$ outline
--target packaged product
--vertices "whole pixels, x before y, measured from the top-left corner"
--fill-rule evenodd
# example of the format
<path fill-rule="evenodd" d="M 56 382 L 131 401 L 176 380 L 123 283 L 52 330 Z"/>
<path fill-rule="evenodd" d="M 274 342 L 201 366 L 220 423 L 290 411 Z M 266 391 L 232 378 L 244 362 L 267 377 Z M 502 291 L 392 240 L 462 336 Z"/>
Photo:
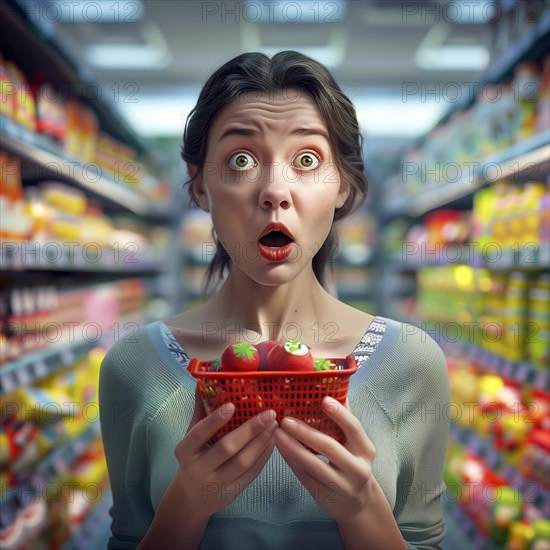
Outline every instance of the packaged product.
<path fill-rule="evenodd" d="M 521 520 L 513 521 L 510 525 L 508 534 L 508 538 L 505 545 L 506 550 L 529 550 L 531 544 L 535 536 L 535 532 L 530 522 L 523 519 Z"/>
<path fill-rule="evenodd" d="M 15 119 L 15 113 L 14 96 L 16 92 L 16 86 L 12 79 L 12 78 L 6 67 L 3 56 L 0 53 L 0 114 L 5 116 L 11 119 Z"/>
<path fill-rule="evenodd" d="M 513 522 L 518 520 L 522 517 L 523 497 L 519 491 L 509 486 L 501 486 L 496 492 L 496 499 L 491 507 L 490 514 L 490 530 L 492 540 L 498 544 L 504 544 L 508 538 L 510 527 Z"/>
<path fill-rule="evenodd" d="M 505 319 L 505 325 L 506 329 L 504 337 L 505 345 L 502 350 L 504 357 L 513 362 L 517 362 L 523 360 L 526 356 L 526 343 L 527 303 L 528 281 L 527 275 L 523 272 L 516 271 L 509 274 L 505 308 L 506 308 Z"/>
<path fill-rule="evenodd" d="M 25 208 L 21 177 L 21 161 L 19 157 L 11 155 L 0 149 L 0 240 L 7 242 L 21 242 L 26 240 L 30 233 L 32 226 L 32 220 Z"/>
<path fill-rule="evenodd" d="M 550 302 L 550 276 L 547 274 L 541 274 L 534 282 L 528 293 L 528 321 L 526 326 L 528 335 L 526 342 L 526 350 L 527 356 L 532 366 L 537 369 L 543 370 L 547 369 L 550 359 L 550 311 L 548 305 Z"/>
<path fill-rule="evenodd" d="M 80 151 L 80 144 L 82 137 L 80 107 L 76 101 L 72 100 L 68 100 L 65 105 L 66 113 L 66 137 L 64 147 L 66 154 L 73 158 L 77 159 Z"/>
<path fill-rule="evenodd" d="M 479 149 L 481 157 L 485 157 L 510 146 L 513 142 L 514 136 L 520 123 L 521 115 L 519 108 L 514 98 L 514 93 L 511 85 L 488 85 L 483 87 L 477 99 L 474 109 L 474 116 L 476 128 L 479 136 Z"/>
<path fill-rule="evenodd" d="M 534 532 L 534 537 L 529 547 L 529 550 L 550 550 L 550 520 L 546 518 L 541 518 L 533 521 L 532 525 Z"/>
<path fill-rule="evenodd" d="M 536 126 L 535 131 L 538 133 L 548 132 L 550 128 L 550 53 L 547 53 L 544 58 L 542 72 L 540 82 L 540 86 Z"/>
<path fill-rule="evenodd" d="M 81 138 L 79 144 L 79 149 L 77 156 L 82 162 L 87 163 L 94 162 L 99 130 L 99 122 L 96 114 L 88 105 L 80 105 L 80 120 Z"/>
<path fill-rule="evenodd" d="M 59 92 L 46 79 L 43 75 L 36 75 L 31 82 L 31 87 L 36 105 L 36 128 L 37 132 L 48 136 L 59 144 L 63 144 L 66 136 L 67 126 L 67 122 L 65 106 L 65 101 Z"/>
<path fill-rule="evenodd" d="M 520 115 L 520 118 L 514 141 L 519 142 L 528 139 L 533 136 L 536 130 L 537 120 L 537 109 L 539 98 L 540 72 L 538 66 L 533 62 L 523 62 L 516 67 L 513 85 L 514 90 Z"/>
<path fill-rule="evenodd" d="M 35 131 L 36 127 L 36 112 L 34 99 L 30 88 L 25 77 L 18 67 L 12 61 L 7 61 L 5 65 L 6 69 L 9 73 L 11 82 L 15 85 L 16 92 L 13 97 L 14 113 L 15 121 L 23 127 L 30 131 Z"/>
<path fill-rule="evenodd" d="M 99 124 L 97 116 L 93 110 L 88 106 L 76 101 L 71 100 L 66 102 L 67 131 L 66 129 L 65 149 L 66 153 L 84 163 L 88 163 L 95 162 L 96 150 L 98 144 Z"/>
<path fill-rule="evenodd" d="M 0 520 L 0 547 L 4 550 L 17 550 L 21 548 L 25 540 L 25 536 L 24 521 L 20 510 L 12 499 L 8 504 L 1 507 Z"/>
<path fill-rule="evenodd" d="M 548 490 L 550 490 L 550 481 L 548 477 L 548 473 L 550 468 L 550 442 L 548 434 L 548 429 L 534 428 L 530 433 L 525 445 L 518 468 L 527 478 L 539 483 Z"/>

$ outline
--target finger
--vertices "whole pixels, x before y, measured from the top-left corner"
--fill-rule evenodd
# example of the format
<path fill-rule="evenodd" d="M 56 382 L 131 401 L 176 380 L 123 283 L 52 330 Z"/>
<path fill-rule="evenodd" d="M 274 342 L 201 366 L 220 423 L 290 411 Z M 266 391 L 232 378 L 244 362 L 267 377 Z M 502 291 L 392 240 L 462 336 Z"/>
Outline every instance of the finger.
<path fill-rule="evenodd" d="M 359 456 L 363 456 L 373 462 L 375 455 L 375 447 L 368 437 L 359 421 L 347 408 L 331 397 L 326 396 L 323 400 L 323 410 L 342 430 L 346 438 L 345 447 L 354 454 Z"/>
<path fill-rule="evenodd" d="M 281 429 L 275 431 L 275 443 L 281 455 L 285 461 L 293 471 L 302 484 L 315 499 L 323 492 L 326 494 L 337 492 L 338 484 L 343 482 L 331 467 L 304 447 L 296 440 Z"/>
<path fill-rule="evenodd" d="M 236 479 L 232 479 L 223 477 L 219 474 L 212 478 L 214 481 L 205 481 L 202 486 L 203 502 L 211 498 L 217 503 L 222 502 L 224 507 L 230 504 L 236 497 L 242 493 L 246 488 L 258 475 L 271 455 L 275 445 L 272 438 L 271 441 L 262 451 L 250 468 Z"/>
<path fill-rule="evenodd" d="M 330 463 L 340 471 L 345 471 L 348 475 L 352 475 L 359 480 L 364 470 L 364 464 L 359 462 L 356 457 L 343 446 L 331 437 L 309 426 L 302 421 L 293 418 L 285 417 L 281 423 L 281 429 L 293 438 L 303 444 L 313 449 L 322 455 L 329 459 Z M 313 456 L 314 460 L 320 461 L 310 451 L 306 454 Z M 302 445 L 299 446 L 306 451 Z M 315 464 L 309 460 L 308 463 Z"/>
<path fill-rule="evenodd" d="M 219 407 L 210 414 L 206 416 L 199 421 L 191 428 L 183 439 L 176 448 L 177 457 L 180 453 L 184 453 L 188 456 L 195 454 L 202 450 L 208 443 L 215 433 L 230 420 L 235 410 L 235 406 L 231 403 L 226 403 Z"/>
<path fill-rule="evenodd" d="M 272 410 L 267 410 L 249 420 L 217 441 L 214 445 L 210 447 L 203 457 L 205 467 L 212 471 L 218 469 L 226 462 L 234 457 L 261 433 L 266 430 L 277 426 L 275 419 L 276 413 Z"/>
<path fill-rule="evenodd" d="M 217 469 L 217 476 L 221 479 L 234 481 L 245 475 L 254 466 L 263 454 L 266 448 L 271 447 L 273 450 L 274 444 L 273 433 L 278 426 L 275 422 L 258 435 L 229 460 Z"/>
<path fill-rule="evenodd" d="M 186 433 L 190 431 L 190 429 L 194 427 L 200 420 L 206 416 L 206 411 L 205 411 L 201 393 L 198 384 L 196 384 L 195 391 L 195 395 L 194 412 Z"/>

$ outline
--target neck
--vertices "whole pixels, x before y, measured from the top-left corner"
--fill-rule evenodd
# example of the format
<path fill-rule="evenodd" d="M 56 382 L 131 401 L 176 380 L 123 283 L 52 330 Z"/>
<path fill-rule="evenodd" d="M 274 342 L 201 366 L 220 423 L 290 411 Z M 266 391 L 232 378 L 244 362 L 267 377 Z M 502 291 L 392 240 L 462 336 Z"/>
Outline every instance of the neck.
<path fill-rule="evenodd" d="M 282 285 L 269 286 L 259 284 L 242 273 L 232 269 L 220 291 L 216 294 L 214 306 L 226 325 L 234 330 L 260 334 L 262 340 L 281 340 L 304 337 L 308 327 L 319 320 L 335 299 L 319 283 L 312 269 L 305 269 L 294 279 Z"/>

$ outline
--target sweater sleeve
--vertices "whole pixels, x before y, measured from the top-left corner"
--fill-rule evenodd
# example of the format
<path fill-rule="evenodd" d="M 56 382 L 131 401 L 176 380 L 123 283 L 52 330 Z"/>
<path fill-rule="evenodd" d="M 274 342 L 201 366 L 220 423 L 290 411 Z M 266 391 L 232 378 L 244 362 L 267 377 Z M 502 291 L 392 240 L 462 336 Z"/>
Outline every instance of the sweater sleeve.
<path fill-rule="evenodd" d="M 436 342 L 420 329 L 411 325 L 403 325 L 399 347 L 403 367 L 398 377 L 394 402 L 396 406 L 396 453 L 400 463 L 394 514 L 402 534 L 412 550 L 439 549 L 446 533 L 441 508 L 441 497 L 444 491 L 443 470 L 449 433 L 449 407 L 450 397 L 448 373 L 444 356 Z"/>
<path fill-rule="evenodd" d="M 111 348 L 102 362 L 100 374 L 99 389 L 100 421 L 113 499 L 113 505 L 110 511 L 112 519 L 111 534 L 108 549 L 136 549 L 146 532 L 154 516 L 154 512 L 149 493 L 149 467 L 146 450 L 146 429 L 148 420 L 163 397 L 158 384 L 151 373 L 155 371 L 154 365 L 159 362 L 148 342 L 148 337 L 144 329 L 123 339 Z"/>

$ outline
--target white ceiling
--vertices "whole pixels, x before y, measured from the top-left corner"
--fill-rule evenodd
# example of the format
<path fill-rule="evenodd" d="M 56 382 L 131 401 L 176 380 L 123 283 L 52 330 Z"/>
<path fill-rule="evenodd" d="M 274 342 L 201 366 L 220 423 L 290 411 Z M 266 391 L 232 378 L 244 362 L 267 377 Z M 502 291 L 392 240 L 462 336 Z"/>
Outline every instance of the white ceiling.
<path fill-rule="evenodd" d="M 417 67 L 415 55 L 421 45 L 492 45 L 491 26 L 474 24 L 474 18 L 462 9 L 464 21 L 459 25 L 457 4 L 448 1 L 434 2 L 353 1 L 317 3 L 319 23 L 304 23 L 300 17 L 297 23 L 263 23 L 253 22 L 261 12 L 267 15 L 276 3 L 285 7 L 288 19 L 298 17 L 298 9 L 311 10 L 311 3 L 259 0 L 250 3 L 231 1 L 218 2 L 142 0 L 138 21 L 122 1 L 117 2 L 120 12 L 114 16 L 119 22 L 91 22 L 92 12 L 81 22 L 56 22 L 56 34 L 79 63 L 86 65 L 86 48 L 103 44 L 141 44 L 156 48 L 162 62 L 146 70 L 123 68 L 108 70 L 89 66 L 92 78 L 101 84 L 127 118 L 142 133 L 180 133 L 186 115 L 208 75 L 228 59 L 245 51 L 265 48 L 284 49 L 301 49 L 305 53 L 316 51 L 321 62 L 327 52 L 336 63 L 331 70 L 337 80 L 358 104 L 365 104 L 372 115 L 370 132 L 383 135 L 378 127 L 387 123 L 389 135 L 399 135 L 399 120 L 411 127 L 409 135 L 423 131 L 422 124 L 432 124 L 446 108 L 445 94 L 429 93 L 451 83 L 472 82 L 479 74 L 479 70 L 450 70 L 428 71 Z M 103 11 L 109 7 L 103 2 Z"/>

